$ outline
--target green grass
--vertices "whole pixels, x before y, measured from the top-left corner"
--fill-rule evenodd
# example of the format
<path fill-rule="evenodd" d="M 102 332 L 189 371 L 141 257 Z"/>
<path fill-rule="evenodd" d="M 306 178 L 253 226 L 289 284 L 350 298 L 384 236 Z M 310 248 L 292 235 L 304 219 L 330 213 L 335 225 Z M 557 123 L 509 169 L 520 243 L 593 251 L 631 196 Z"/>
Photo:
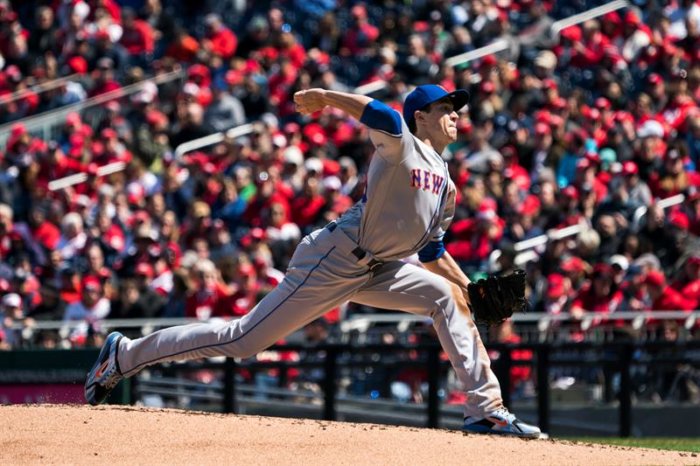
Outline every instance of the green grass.
<path fill-rule="evenodd" d="M 694 452 L 700 453 L 700 438 L 625 438 L 591 437 L 573 437 L 565 439 L 569 440 L 590 443 L 597 443 L 611 445 L 651 448 L 663 450 Z"/>

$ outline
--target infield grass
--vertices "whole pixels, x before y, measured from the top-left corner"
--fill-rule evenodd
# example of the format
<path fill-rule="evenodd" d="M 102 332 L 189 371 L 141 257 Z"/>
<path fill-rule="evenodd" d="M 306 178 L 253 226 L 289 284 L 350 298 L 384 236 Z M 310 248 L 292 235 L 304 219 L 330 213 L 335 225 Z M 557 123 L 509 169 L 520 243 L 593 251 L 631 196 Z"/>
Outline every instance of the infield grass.
<path fill-rule="evenodd" d="M 568 440 L 590 443 L 596 443 L 612 445 L 649 448 L 664 450 L 695 452 L 700 453 L 700 438 L 661 438 L 657 437 L 651 438 L 619 438 L 597 437 L 571 437 L 565 439 Z"/>

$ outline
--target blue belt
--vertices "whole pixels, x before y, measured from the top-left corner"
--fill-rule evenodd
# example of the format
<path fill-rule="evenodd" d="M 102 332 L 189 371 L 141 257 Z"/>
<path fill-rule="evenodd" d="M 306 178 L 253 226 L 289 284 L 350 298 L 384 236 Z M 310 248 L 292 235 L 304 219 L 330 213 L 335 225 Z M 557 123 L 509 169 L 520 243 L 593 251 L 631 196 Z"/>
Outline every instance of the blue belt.
<path fill-rule="evenodd" d="M 375 258 L 372 258 L 366 263 L 369 268 L 370 272 L 374 272 L 378 268 L 385 263 Z M 368 254 L 365 250 L 358 246 L 351 251 L 351 252 L 359 261 L 363 260 Z M 338 226 L 335 221 L 328 224 L 325 228 L 331 232 L 333 232 Z"/>

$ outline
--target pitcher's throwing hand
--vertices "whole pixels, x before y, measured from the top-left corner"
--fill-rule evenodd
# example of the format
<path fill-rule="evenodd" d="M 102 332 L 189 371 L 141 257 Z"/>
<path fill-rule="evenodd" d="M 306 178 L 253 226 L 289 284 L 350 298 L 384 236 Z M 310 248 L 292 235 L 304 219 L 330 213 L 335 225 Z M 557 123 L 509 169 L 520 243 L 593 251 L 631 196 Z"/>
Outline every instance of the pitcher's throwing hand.
<path fill-rule="evenodd" d="M 320 89 L 311 89 L 296 92 L 294 95 L 294 101 L 297 107 L 298 112 L 305 115 L 309 115 L 323 109 L 326 105 L 324 101 L 324 95 L 325 91 Z"/>

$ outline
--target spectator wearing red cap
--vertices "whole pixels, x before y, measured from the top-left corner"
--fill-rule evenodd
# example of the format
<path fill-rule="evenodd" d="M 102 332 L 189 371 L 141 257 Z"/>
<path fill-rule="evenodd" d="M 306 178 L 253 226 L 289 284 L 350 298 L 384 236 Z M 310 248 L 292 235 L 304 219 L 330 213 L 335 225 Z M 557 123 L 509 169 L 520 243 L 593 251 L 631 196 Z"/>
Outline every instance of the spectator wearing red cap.
<path fill-rule="evenodd" d="M 103 129 L 100 134 L 100 137 L 104 145 L 104 152 L 98 157 L 93 158 L 94 162 L 101 166 L 111 163 L 118 162 L 130 163 L 133 158 L 132 154 L 120 140 L 117 131 L 109 127 Z"/>
<path fill-rule="evenodd" d="M 523 200 L 521 204 L 505 227 L 504 237 L 514 242 L 523 241 L 543 234 L 542 229 L 535 223 L 540 211 L 540 201 L 535 195 L 529 195 Z"/>
<path fill-rule="evenodd" d="M 153 172 L 158 173 L 162 171 L 164 160 L 168 153 L 172 151 L 169 136 L 169 119 L 165 114 L 155 109 L 150 109 L 145 112 L 145 124 L 139 126 L 135 133 L 134 140 L 134 155 L 148 168 Z"/>
<path fill-rule="evenodd" d="M 694 309 L 696 303 L 669 286 L 668 286 L 666 278 L 663 272 L 656 270 L 651 270 L 646 275 L 644 282 L 646 286 L 648 294 L 652 301 L 651 310 L 660 311 L 690 311 Z"/>
<path fill-rule="evenodd" d="M 622 56 L 628 63 L 634 62 L 651 42 L 652 38 L 652 34 L 649 28 L 641 22 L 641 20 L 636 12 L 632 10 L 628 10 L 624 16 L 622 24 L 622 43 L 620 48 Z"/>
<path fill-rule="evenodd" d="M 293 221 L 304 231 L 316 225 L 323 223 L 322 215 L 326 202 L 322 194 L 322 163 L 317 159 L 307 159 L 307 174 L 304 180 L 304 184 L 301 195 L 294 199 L 291 204 L 291 212 Z M 317 165 L 311 166 L 308 160 L 319 161 Z"/>
<path fill-rule="evenodd" d="M 687 251 L 691 251 L 694 247 L 694 240 L 689 232 L 690 222 L 688 215 L 683 211 L 676 208 L 666 213 L 666 222 L 664 230 L 665 240 L 664 244 L 656 244 L 653 250 L 660 260 L 663 267 L 666 268 L 674 267 Z"/>
<path fill-rule="evenodd" d="M 280 283 L 281 283 L 284 277 L 284 273 L 273 267 L 272 263 L 264 257 L 260 255 L 254 255 L 252 261 L 253 265 L 255 269 L 258 281 L 259 294 L 264 293 L 266 294 L 276 287 Z"/>
<path fill-rule="evenodd" d="M 370 23 L 368 17 L 368 13 L 365 5 L 360 3 L 351 8 L 352 26 L 344 33 L 341 43 L 341 54 L 347 56 L 359 56 L 372 46 L 379 36 L 379 29 Z"/>
<path fill-rule="evenodd" d="M 479 266 L 488 259 L 490 253 L 503 236 L 505 222 L 497 215 L 495 203 L 484 201 L 474 217 L 454 222 L 452 226 L 452 241 L 447 242 L 445 249 L 463 266 Z"/>
<path fill-rule="evenodd" d="M 557 227 L 567 226 L 573 224 L 578 223 L 581 216 L 581 211 L 580 207 L 581 201 L 581 194 L 579 190 L 576 186 L 571 185 L 564 188 L 559 192 L 558 201 L 559 210 L 556 217 L 557 221 Z"/>
<path fill-rule="evenodd" d="M 42 276 L 42 283 L 39 289 L 39 300 L 37 304 L 32 306 L 28 312 L 27 316 L 37 321 L 60 321 L 64 315 L 67 303 L 62 300 L 59 293 L 59 289 L 57 285 L 46 280 Z"/>
<path fill-rule="evenodd" d="M 95 23 L 91 25 L 89 33 L 93 36 L 91 45 L 94 49 L 90 63 L 90 68 L 96 67 L 96 61 L 103 57 L 109 58 L 114 61 L 115 69 L 119 70 L 123 70 L 129 65 L 130 57 L 129 50 L 119 41 L 123 36 L 123 29 L 119 22 L 121 18 L 121 12 L 115 12 L 117 15 L 117 22 L 111 22 L 103 16 L 99 24 Z M 139 38 L 135 35 L 127 40 L 130 42 Z"/>
<path fill-rule="evenodd" d="M 683 261 L 683 266 L 678 273 L 673 281 L 669 286 L 680 293 L 684 297 L 688 300 L 695 303 L 693 309 L 697 309 L 700 304 L 700 252 L 690 252 Z"/>
<path fill-rule="evenodd" d="M 592 191 L 594 194 L 593 202 L 594 200 L 594 208 L 608 196 L 608 186 L 598 177 L 600 160 L 596 152 L 586 152 L 584 156 L 577 161 L 575 178 L 574 183 L 580 190 L 583 198 L 588 191 Z"/>
<path fill-rule="evenodd" d="M 639 174 L 639 170 L 635 162 L 631 161 L 627 161 L 622 164 L 622 168 L 620 174 L 627 193 L 628 202 L 635 207 L 643 206 L 647 206 L 651 204 L 653 199 L 651 191 L 647 183 L 640 178 Z"/>
<path fill-rule="evenodd" d="M 110 128 L 117 132 L 119 139 L 130 145 L 134 140 L 132 123 L 125 117 L 122 111 L 123 109 L 121 104 L 116 99 L 108 102 L 104 105 L 105 110 L 104 114 L 97 127 L 100 135 L 105 128 Z"/>
<path fill-rule="evenodd" d="M 148 286 L 153 276 L 153 267 L 148 263 L 141 263 L 136 268 L 134 277 L 125 278 L 120 280 L 119 289 L 119 293 L 112 302 L 112 311 L 109 318 L 152 318 L 160 316 L 165 305 L 166 299 Z"/>
<path fill-rule="evenodd" d="M 204 39 L 202 41 L 202 47 L 215 55 L 220 57 L 225 60 L 230 59 L 235 54 L 238 43 L 238 39 L 234 32 L 223 24 L 222 20 L 217 14 L 211 13 L 205 17 L 204 21 L 206 30 Z"/>
<path fill-rule="evenodd" d="M 232 304 L 232 312 L 234 316 L 241 317 L 248 313 L 252 309 L 256 303 L 260 289 L 258 282 L 257 272 L 254 266 L 247 259 L 244 261 L 240 261 L 235 272 L 234 281 L 235 289 L 230 299 Z"/>
<path fill-rule="evenodd" d="M 656 112 L 662 112 L 668 103 L 669 97 L 667 93 L 665 80 L 659 73 L 650 73 L 647 79 L 647 91 L 652 99 L 651 105 Z"/>
<path fill-rule="evenodd" d="M 135 281 L 139 294 L 139 303 L 142 314 L 140 317 L 159 317 L 162 312 L 166 302 L 165 298 L 154 289 L 153 282 L 155 275 L 155 270 L 152 264 L 148 262 L 141 262 L 136 267 L 134 273 Z"/>
<path fill-rule="evenodd" d="M 554 315 L 570 313 L 570 308 L 572 301 L 573 288 L 570 279 L 566 276 L 559 273 L 552 273 L 547 276 L 546 283 L 546 290 L 542 299 L 538 304 L 536 308 L 536 312 L 543 312 Z"/>
<path fill-rule="evenodd" d="M 85 321 L 91 324 L 105 318 L 109 315 L 111 308 L 110 301 L 103 296 L 103 288 L 99 278 L 92 276 L 85 276 L 81 283 L 81 299 L 67 306 L 63 319 L 65 321 Z"/>
<path fill-rule="evenodd" d="M 580 41 L 574 41 L 572 44 L 572 54 L 570 64 L 572 66 L 583 69 L 597 66 L 602 61 L 605 56 L 606 48 L 610 46 L 610 39 L 600 31 L 598 20 L 589 20 L 584 22 L 581 28 L 581 32 L 582 36 Z"/>
<path fill-rule="evenodd" d="M 217 131 L 224 131 L 241 125 L 246 122 L 246 117 L 244 108 L 240 100 L 232 95 L 227 84 L 216 82 L 213 87 L 212 103 L 206 108 L 204 119 L 207 124 Z"/>

